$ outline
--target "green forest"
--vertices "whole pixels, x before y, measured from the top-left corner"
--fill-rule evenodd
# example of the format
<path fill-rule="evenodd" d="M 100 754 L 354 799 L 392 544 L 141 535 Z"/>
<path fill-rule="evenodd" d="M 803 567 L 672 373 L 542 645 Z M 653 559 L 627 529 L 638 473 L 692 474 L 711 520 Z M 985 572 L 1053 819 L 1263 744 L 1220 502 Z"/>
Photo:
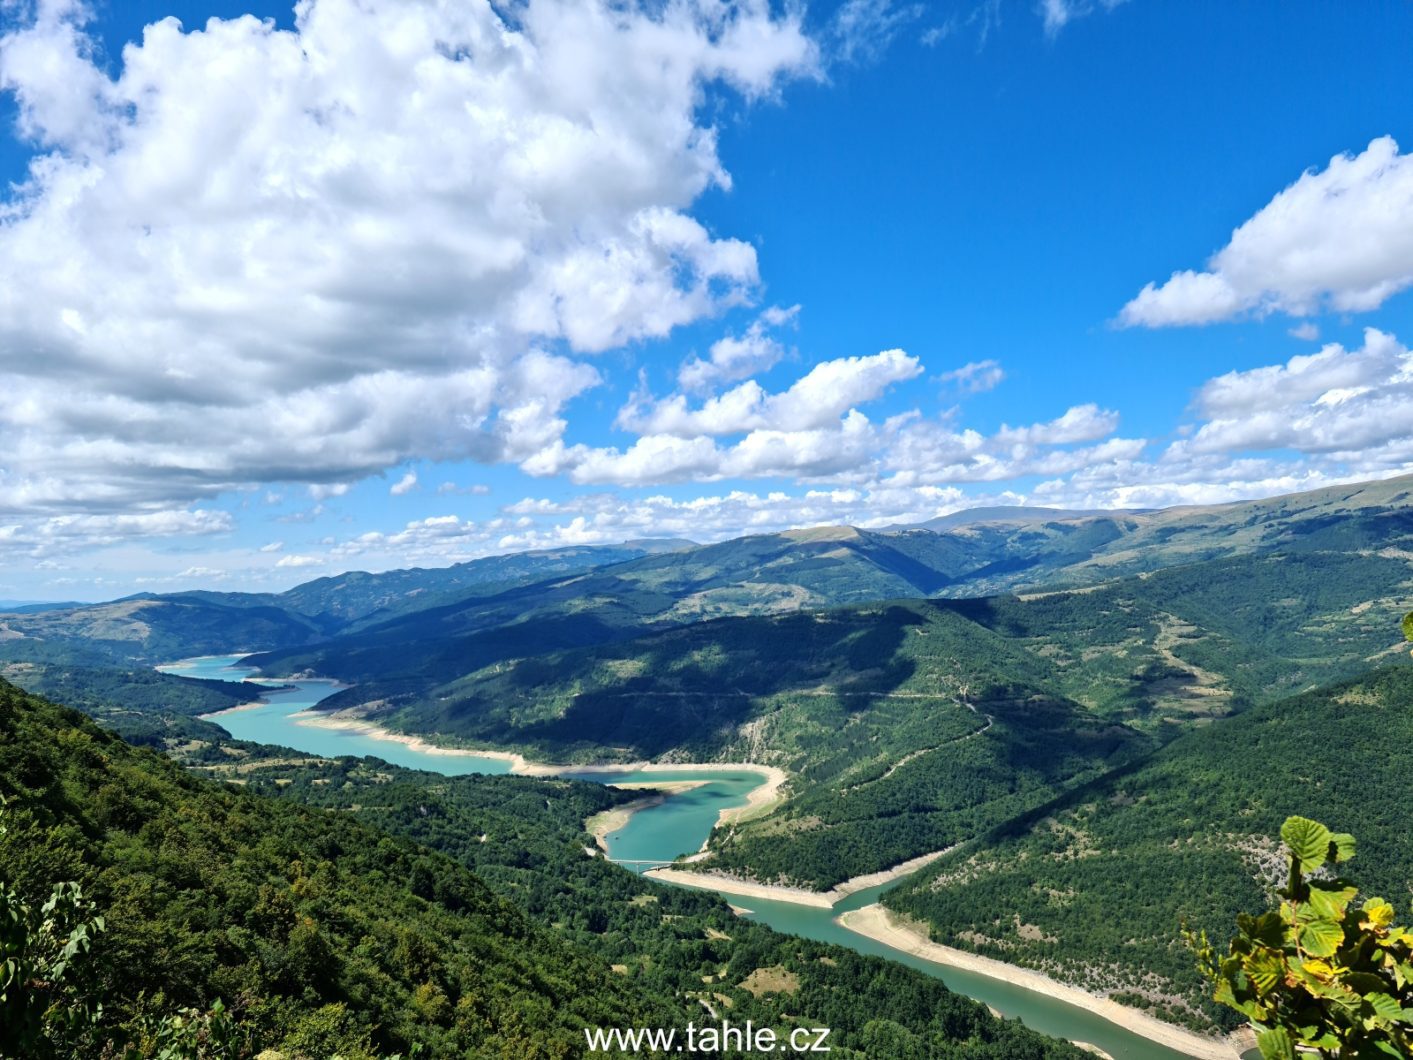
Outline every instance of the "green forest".
<path fill-rule="evenodd" d="M 1286 870 L 1275 838 L 1285 817 L 1298 813 L 1358 830 L 1360 887 L 1407 910 L 1413 898 L 1413 833 L 1406 824 L 1413 809 L 1413 666 L 1403 662 L 1353 681 L 1254 708 L 1237 717 L 1183 736 L 1140 766 L 1087 785 L 1044 811 L 1020 817 L 928 867 L 884 898 L 886 906 L 929 925 L 934 939 L 1047 972 L 1069 982 L 1112 989 L 1117 999 L 1191 1026 L 1234 1025 L 1236 1015 L 1207 1001 L 1204 983 L 1174 924 L 1225 938 L 1240 912 L 1260 909 Z"/>
<path fill-rule="evenodd" d="M 264 783 L 258 774 L 242 787 L 196 776 L 163 757 L 128 745 L 67 709 L 0 683 L 0 794 L 6 799 L 0 885 L 33 907 L 59 882 L 75 882 L 105 921 L 71 997 L 42 998 L 47 1006 L 101 1002 L 102 1015 L 81 1040 L 49 1040 L 32 1055 L 149 1055 L 164 1020 L 182 1012 L 209 1013 L 218 1001 L 236 1030 L 229 1056 L 248 1057 L 270 1047 L 293 1058 L 422 1056 L 527 1058 L 579 1056 L 585 1026 L 680 1026 L 702 1016 L 703 973 L 720 981 L 712 988 L 784 1028 L 801 1019 L 839 1028 L 835 1055 L 865 1057 L 877 1041 L 900 1042 L 900 1056 L 1060 1058 L 1077 1051 L 1001 1020 L 923 975 L 837 949 L 783 938 L 734 920 L 724 902 L 683 892 L 666 892 L 583 852 L 581 813 L 621 797 L 592 785 L 509 780 L 454 782 L 412 774 L 395 784 L 381 767 L 349 760 L 316 766 L 295 785 Z M 758 967 L 800 970 L 788 997 L 752 996 L 738 984 Z M 503 835 L 496 858 L 474 856 L 484 827 Z M 631 951 L 639 954 L 625 974 L 610 966 Z M 45 983 L 20 984 L 43 995 Z"/>
<path fill-rule="evenodd" d="M 584 820 L 631 797 L 597 785 L 507 777 L 449 777 L 232 741 L 209 714 L 250 699 L 250 688 L 154 673 L 149 664 L 200 652 L 264 648 L 267 672 L 326 671 L 362 682 L 322 703 L 452 745 L 517 750 L 544 761 L 752 761 L 784 767 L 789 777 L 781 807 L 713 834 L 702 870 L 821 890 L 930 852 L 950 851 L 886 897 L 887 906 L 947 944 L 1037 969 L 1195 1029 L 1234 1026 L 1235 1014 L 1212 1003 L 1182 929 L 1223 936 L 1239 912 L 1262 907 L 1276 883 L 1280 821 L 1302 813 L 1359 834 L 1361 884 L 1406 905 L 1413 860 L 1406 827 L 1413 676 L 1397 631 L 1408 602 L 1407 515 L 1386 500 L 1398 483 L 1206 511 L 968 529 L 964 532 L 816 530 L 699 546 L 678 542 L 529 554 L 454 569 L 341 575 L 278 594 L 191 593 L 0 615 L 0 792 L 6 799 L 0 882 L 31 915 L 58 884 L 75 884 L 104 924 L 82 964 L 104 1011 L 88 1050 L 152 1049 L 174 1018 L 237 1028 L 236 1055 L 573 1056 L 584 1025 L 683 1024 L 709 1010 L 780 1027 L 831 1025 L 836 1056 L 1045 1057 L 1071 1054 L 898 965 L 771 933 L 710 895 L 660 887 L 596 857 Z M 1019 591 L 972 598 L 878 599 L 994 582 Z M 47 700 L 82 709 L 102 729 Z"/>

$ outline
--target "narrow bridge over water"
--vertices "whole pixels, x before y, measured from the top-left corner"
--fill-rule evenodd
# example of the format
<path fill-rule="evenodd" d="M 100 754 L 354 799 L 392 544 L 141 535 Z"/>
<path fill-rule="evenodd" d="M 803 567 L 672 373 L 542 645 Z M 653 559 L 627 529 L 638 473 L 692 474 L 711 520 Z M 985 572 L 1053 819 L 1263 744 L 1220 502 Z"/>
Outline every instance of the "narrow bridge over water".
<path fill-rule="evenodd" d="M 660 868 L 669 866 L 674 862 L 659 860 L 635 859 L 607 858 L 614 863 L 642 870 L 646 868 Z"/>

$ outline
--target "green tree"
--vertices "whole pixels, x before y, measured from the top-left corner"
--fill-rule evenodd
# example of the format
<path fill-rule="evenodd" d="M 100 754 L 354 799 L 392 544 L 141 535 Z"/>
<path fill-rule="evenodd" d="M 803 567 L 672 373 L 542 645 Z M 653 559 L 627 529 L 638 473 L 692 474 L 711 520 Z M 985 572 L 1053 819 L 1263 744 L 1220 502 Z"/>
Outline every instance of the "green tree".
<path fill-rule="evenodd" d="M 129 1043 L 122 1056 L 124 1060 L 234 1060 L 250 1055 L 249 1043 L 228 1015 L 222 1002 L 218 998 L 209 1010 L 202 1012 L 188 1007 L 179 1012 L 145 1020 L 136 1042 Z"/>
<path fill-rule="evenodd" d="M 94 915 L 92 903 L 84 900 L 79 884 L 71 882 L 56 884 L 47 900 L 36 909 L 5 881 L 0 879 L 0 1057 L 20 1056 L 38 1058 L 69 1055 L 89 1037 L 103 1010 L 87 988 L 91 973 L 87 960 L 94 938 L 105 929 L 104 918 Z M 4 833 L 3 812 L 0 808 L 0 834 Z"/>
<path fill-rule="evenodd" d="M 1295 1060 L 1298 1052 L 1338 1060 L 1413 1056 L 1413 931 L 1394 924 L 1394 906 L 1375 896 L 1356 905 L 1357 886 L 1333 873 L 1355 855 L 1355 838 L 1303 817 L 1288 817 L 1280 832 L 1290 856 L 1289 878 L 1276 911 L 1238 917 L 1238 931 L 1225 956 L 1216 954 L 1205 936 L 1185 935 L 1198 954 L 1199 968 L 1214 987 L 1213 999 L 1244 1014 L 1255 1029 L 1264 1060 Z"/>

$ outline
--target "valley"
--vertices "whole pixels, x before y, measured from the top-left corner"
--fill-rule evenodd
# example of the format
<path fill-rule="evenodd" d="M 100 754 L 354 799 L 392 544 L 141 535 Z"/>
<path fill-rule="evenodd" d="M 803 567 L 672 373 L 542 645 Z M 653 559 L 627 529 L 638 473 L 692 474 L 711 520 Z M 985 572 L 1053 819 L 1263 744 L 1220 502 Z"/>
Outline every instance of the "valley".
<path fill-rule="evenodd" d="M 579 944 L 665 998 L 752 1007 L 734 988 L 700 991 L 687 981 L 751 982 L 724 902 L 678 914 L 719 945 L 727 971 L 667 945 L 645 922 L 614 930 L 619 875 L 640 881 L 623 900 L 636 909 L 708 888 L 758 924 L 921 971 L 1036 1029 L 1134 1060 L 1236 1055 L 1220 1038 L 1238 1023 L 1209 1000 L 1177 933 L 1186 926 L 1216 934 L 1270 893 L 1275 831 L 1292 812 L 1358 822 L 1371 889 L 1406 896 L 1413 854 L 1402 831 L 1369 819 L 1368 804 L 1405 805 L 1398 781 L 1413 690 L 1397 624 L 1413 593 L 1407 478 L 1215 509 L 1112 513 L 989 513 L 974 523 L 883 532 L 828 528 L 702 546 L 653 541 L 626 558 L 611 550 L 507 558 L 439 580 L 434 570 L 327 579 L 276 597 L 200 593 L 6 614 L 0 661 L 6 679 L 83 709 L 130 742 L 162 751 L 194 773 L 253 794 L 333 809 L 452 856 L 537 921 L 574 931 Z M 554 842 L 532 822 L 532 786 L 565 784 L 566 812 L 545 796 Z M 375 810 L 383 790 L 420 801 L 419 819 Z M 481 820 L 513 820 L 513 850 L 494 847 Z M 924 1028 L 904 1020 L 871 1032 L 923 1045 Z M 782 952 L 776 966 L 813 984 L 811 967 Z M 562 888 L 591 871 L 576 901 Z"/>
<path fill-rule="evenodd" d="M 734 821 L 740 809 L 749 808 L 752 794 L 773 786 L 765 773 L 738 766 L 644 765 L 634 768 L 553 766 L 402 742 L 394 736 L 326 729 L 308 711 L 333 691 L 331 683 L 305 679 L 265 694 L 266 705 L 219 716 L 237 739 L 263 747 L 286 746 L 299 753 L 288 758 L 254 756 L 233 764 L 198 765 L 199 772 L 236 779 L 243 785 L 267 785 L 278 791 L 300 784 L 310 798 L 331 806 L 357 801 L 361 817 L 370 794 L 362 784 L 356 796 L 320 792 L 307 774 L 329 769 L 339 759 L 355 753 L 393 766 L 451 776 L 471 774 L 552 776 L 634 790 L 646 787 L 666 793 L 667 798 L 629 802 L 602 837 L 607 859 L 644 876 L 675 882 L 685 874 L 656 871 L 703 845 L 714 828 Z M 1110 1054 L 1138 1060 L 1176 1060 L 1184 1056 L 1235 1056 L 1172 1032 L 1166 1045 L 1147 1038 L 1165 1033 L 1143 1024 L 1138 1034 L 1124 1026 L 1132 1021 L 1121 1013 L 1100 1017 L 1026 989 L 1016 989 L 1001 979 L 911 957 L 905 948 L 870 944 L 844 928 L 840 919 L 850 909 L 868 907 L 922 865 L 914 863 L 891 879 L 861 879 L 826 897 L 774 887 L 742 888 L 724 880 L 715 888 L 712 877 L 690 877 L 688 886 L 711 888 L 729 899 L 736 914 L 780 931 L 906 963 L 942 980 L 950 987 L 1040 1031 L 1095 1044 Z M 167 672 L 246 680 L 252 672 L 233 656 L 204 658 L 162 667 Z M 387 782 L 426 782 L 424 778 L 397 775 Z M 482 855 L 470 862 L 478 869 L 495 860 Z M 651 888 L 638 894 L 661 900 Z M 684 779 L 687 790 L 673 788 Z"/>
<path fill-rule="evenodd" d="M 1413 1060 L 1413 152 L 1407 93 L 1413 3 L 1161 3 L 1145 0 L 0 0 L 0 1060 L 764 1060 Z"/>

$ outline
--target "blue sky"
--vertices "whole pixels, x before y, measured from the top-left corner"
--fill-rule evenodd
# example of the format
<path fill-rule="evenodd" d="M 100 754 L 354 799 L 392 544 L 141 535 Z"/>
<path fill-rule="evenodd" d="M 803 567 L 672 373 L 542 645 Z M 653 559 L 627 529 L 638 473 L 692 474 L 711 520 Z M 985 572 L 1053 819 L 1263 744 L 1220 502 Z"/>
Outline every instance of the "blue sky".
<path fill-rule="evenodd" d="M 42 2 L 5 8 L 0 54 L 0 175 L 10 182 L 0 241 L 0 598 L 104 598 L 146 588 L 278 588 L 340 569 L 442 564 L 500 551 L 658 535 L 711 539 L 817 523 L 880 525 L 996 501 L 1091 507 L 1217 502 L 1413 470 L 1413 295 L 1413 168 L 1396 146 L 1412 140 L 1405 50 L 1413 15 L 1406 4 L 1175 4 L 1146 0 L 910 4 L 873 0 L 785 7 L 703 0 L 641 6 L 538 0 L 492 8 L 314 0 L 299 21 L 281 5 Z"/>

